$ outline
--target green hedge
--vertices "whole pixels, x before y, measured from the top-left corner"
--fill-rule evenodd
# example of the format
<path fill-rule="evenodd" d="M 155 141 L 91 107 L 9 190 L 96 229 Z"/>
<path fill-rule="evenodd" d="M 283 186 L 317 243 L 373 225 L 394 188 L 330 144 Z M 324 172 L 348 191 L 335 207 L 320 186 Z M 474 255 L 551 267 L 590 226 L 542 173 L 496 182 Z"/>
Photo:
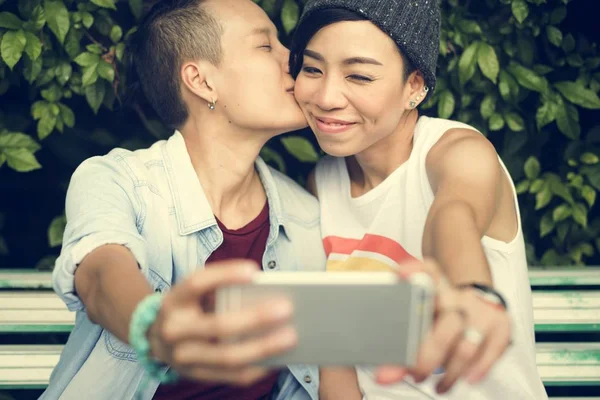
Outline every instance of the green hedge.
<path fill-rule="evenodd" d="M 423 110 L 426 114 L 464 121 L 483 131 L 495 145 L 517 184 L 530 263 L 550 265 L 600 264 L 600 219 L 595 203 L 600 184 L 600 126 L 598 122 L 600 103 L 600 56 L 596 45 L 574 18 L 569 22 L 570 13 L 585 14 L 586 3 L 565 0 L 443 0 L 444 13 L 437 89 Z M 124 42 L 150 2 L 139 0 L 30 0 L 0 1 L 0 194 L 0 266 L 50 268 L 60 245 L 65 222 L 63 212 L 64 195 L 71 172 L 86 157 L 107 152 L 111 147 L 139 148 L 170 134 L 146 107 L 125 108 L 121 104 L 121 90 L 126 81 L 123 65 Z M 309 131 L 275 139 L 261 154 L 271 163 L 302 183 L 312 164 L 321 156 Z M 296 24 L 303 3 L 292 0 L 259 0 L 279 28 L 286 43 Z"/>

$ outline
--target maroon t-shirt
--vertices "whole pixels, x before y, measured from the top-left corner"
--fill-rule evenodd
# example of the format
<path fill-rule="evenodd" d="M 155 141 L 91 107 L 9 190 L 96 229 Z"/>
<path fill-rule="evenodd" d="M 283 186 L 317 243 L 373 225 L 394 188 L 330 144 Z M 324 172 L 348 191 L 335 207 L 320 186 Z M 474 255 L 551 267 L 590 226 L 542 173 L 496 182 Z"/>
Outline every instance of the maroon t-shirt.
<path fill-rule="evenodd" d="M 224 399 L 251 400 L 268 399 L 277 379 L 279 373 L 275 372 L 252 386 L 244 388 L 226 385 L 213 385 L 183 380 L 171 385 L 160 385 L 153 399 L 158 400 L 219 400 Z M 217 220 L 219 226 L 223 233 L 224 239 L 220 247 L 212 253 L 206 263 L 236 258 L 250 259 L 262 266 L 262 259 L 265 249 L 270 227 L 268 203 L 265 206 L 258 217 L 242 228 L 235 230 L 230 230 Z"/>

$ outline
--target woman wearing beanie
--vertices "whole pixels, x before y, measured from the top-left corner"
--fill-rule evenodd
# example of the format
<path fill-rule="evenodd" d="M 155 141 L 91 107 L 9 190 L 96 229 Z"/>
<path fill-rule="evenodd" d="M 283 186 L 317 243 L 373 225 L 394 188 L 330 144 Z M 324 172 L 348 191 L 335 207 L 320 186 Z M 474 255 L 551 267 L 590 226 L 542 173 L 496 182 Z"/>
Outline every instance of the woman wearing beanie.
<path fill-rule="evenodd" d="M 500 399 L 546 399 L 547 395 L 536 368 L 531 291 L 528 280 L 525 250 L 515 189 L 508 172 L 489 141 L 472 127 L 459 122 L 420 116 L 418 107 L 434 89 L 439 40 L 440 10 L 436 0 L 312 0 L 306 6 L 291 49 L 290 68 L 296 79 L 295 95 L 321 147 L 329 156 L 320 161 L 309 180 L 309 186 L 320 200 L 322 233 L 330 271 L 364 270 L 371 271 L 387 270 L 409 259 L 435 258 L 450 281 L 462 290 L 458 306 L 441 311 L 437 331 L 429 333 L 420 351 L 418 366 L 401 384 L 384 386 L 382 375 L 375 376 L 370 368 L 321 369 L 321 393 L 323 399 Z M 387 375 L 401 374 L 390 369 Z"/>

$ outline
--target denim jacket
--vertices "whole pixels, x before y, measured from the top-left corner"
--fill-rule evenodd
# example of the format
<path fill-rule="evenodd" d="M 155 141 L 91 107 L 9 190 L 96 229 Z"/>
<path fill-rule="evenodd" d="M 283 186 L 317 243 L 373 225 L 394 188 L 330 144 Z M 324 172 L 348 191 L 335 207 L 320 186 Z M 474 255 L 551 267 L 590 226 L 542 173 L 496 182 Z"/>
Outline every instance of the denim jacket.
<path fill-rule="evenodd" d="M 76 315 L 76 322 L 42 399 L 132 399 L 145 374 L 131 347 L 88 319 L 84 306 L 75 293 L 74 274 L 77 266 L 88 253 L 105 244 L 118 244 L 126 246 L 136 258 L 143 273 L 155 291 L 164 292 L 198 268 L 202 268 L 211 254 L 224 240 L 194 169 L 181 134 L 176 132 L 169 140 L 158 142 L 148 149 L 131 152 L 123 149 L 115 149 L 105 156 L 91 158 L 80 165 L 72 177 L 66 200 L 67 225 L 65 230 L 62 249 L 53 273 L 54 289 Z M 264 272 L 325 270 L 325 256 L 320 236 L 318 201 L 287 177 L 268 166 L 259 158 L 255 164 L 266 192 L 269 204 L 270 230 L 262 263 Z M 319 373 L 316 366 L 294 365 L 282 370 L 274 391 L 273 400 L 306 400 L 318 398 Z M 143 392 L 142 399 L 151 399 L 158 386 L 158 381 L 152 381 Z"/>

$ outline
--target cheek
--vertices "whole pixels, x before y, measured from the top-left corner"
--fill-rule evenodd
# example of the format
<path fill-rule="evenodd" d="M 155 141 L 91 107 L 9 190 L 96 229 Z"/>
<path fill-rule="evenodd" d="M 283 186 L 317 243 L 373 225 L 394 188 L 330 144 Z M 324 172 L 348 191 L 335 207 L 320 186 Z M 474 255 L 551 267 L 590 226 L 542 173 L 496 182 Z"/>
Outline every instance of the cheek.
<path fill-rule="evenodd" d="M 312 86 L 310 80 L 307 79 L 299 75 L 295 83 L 294 90 L 294 94 L 297 101 L 304 110 L 307 104 L 309 104 L 312 97 L 311 95 L 312 91 Z"/>
<path fill-rule="evenodd" d="M 381 128 L 386 127 L 395 120 L 397 115 L 401 114 L 400 109 L 401 97 L 396 91 L 388 90 L 381 88 L 372 88 L 375 89 L 363 94 L 360 96 L 355 96 L 355 100 L 353 103 L 358 111 L 361 113 L 367 124 L 376 125 Z"/>

